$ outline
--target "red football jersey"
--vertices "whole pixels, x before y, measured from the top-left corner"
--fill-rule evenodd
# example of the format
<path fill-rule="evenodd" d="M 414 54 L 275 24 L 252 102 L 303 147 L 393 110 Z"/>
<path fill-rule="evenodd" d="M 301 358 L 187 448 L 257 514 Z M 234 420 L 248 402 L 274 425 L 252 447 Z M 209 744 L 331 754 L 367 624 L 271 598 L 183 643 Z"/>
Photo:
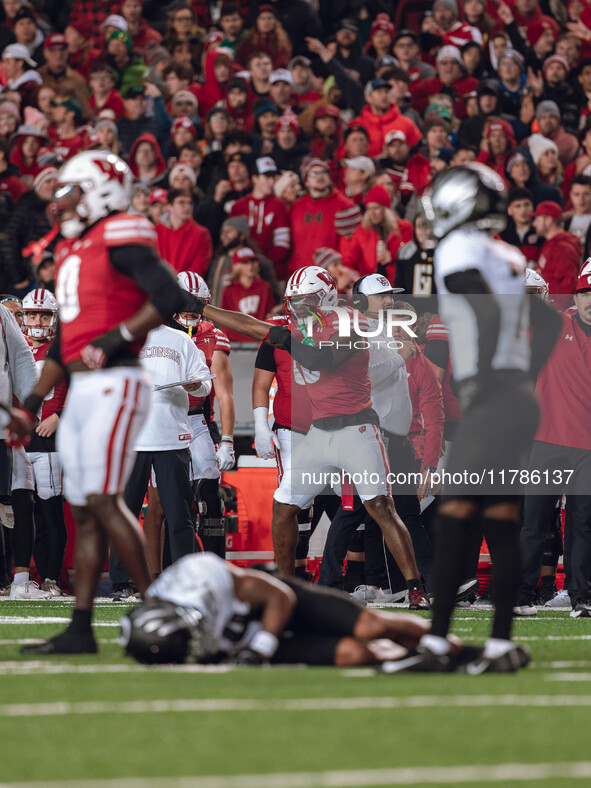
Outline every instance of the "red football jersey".
<path fill-rule="evenodd" d="M 291 242 L 288 213 L 285 203 L 281 200 L 274 196 L 257 200 L 250 194 L 235 202 L 231 210 L 231 216 L 237 216 L 242 215 L 247 217 L 250 230 L 250 237 L 255 240 L 264 255 L 269 258 L 274 265 L 278 266 L 285 261 L 289 253 Z"/>
<path fill-rule="evenodd" d="M 62 360 L 66 364 L 80 358 L 81 350 L 94 339 L 110 330 L 132 316 L 146 303 L 149 298 L 132 279 L 118 272 L 111 264 L 108 249 L 120 246 L 141 245 L 156 247 L 156 233 L 150 221 L 142 216 L 121 213 L 99 221 L 81 238 L 63 240 L 57 246 L 55 255 L 56 269 L 56 297 L 60 305 L 61 341 Z M 145 341 L 145 337 L 130 344 L 132 350 L 138 355 Z"/>
<path fill-rule="evenodd" d="M 272 348 L 275 365 L 275 374 L 277 389 L 273 402 L 273 413 L 276 422 L 280 425 L 303 432 L 307 432 L 311 423 L 311 411 L 306 376 L 313 374 L 304 370 L 295 362 L 287 351 L 277 348 Z M 268 321 L 274 325 L 280 325 L 290 327 L 294 336 L 298 336 L 291 325 L 288 317 L 278 316 Z"/>
<path fill-rule="evenodd" d="M 322 418 L 355 414 L 372 407 L 370 381 L 368 372 L 369 360 L 369 348 L 351 356 L 343 363 L 317 371 L 302 370 L 307 392 L 310 400 L 312 421 Z M 339 334 L 339 325 L 338 314 L 328 313 L 325 317 L 326 322 L 321 328 L 315 329 L 313 337 L 317 344 L 328 341 L 354 344 L 362 340 L 356 335 L 353 324 L 353 310 L 342 308 L 340 312 L 347 311 L 351 322 L 350 338 Z M 359 326 L 364 332 L 368 331 L 368 325 L 359 314 Z"/>
<path fill-rule="evenodd" d="M 66 382 L 62 381 L 46 396 L 43 402 L 41 414 L 41 421 L 54 414 L 62 411 L 68 390 L 68 386 Z M 33 347 L 32 350 L 39 376 L 43 367 L 46 355 L 51 345 L 51 342 L 47 342 L 37 347 Z"/>
<path fill-rule="evenodd" d="M 198 348 L 203 351 L 208 368 L 211 369 L 212 360 L 214 351 L 220 351 L 229 355 L 231 351 L 230 343 L 226 335 L 219 329 L 210 322 L 202 320 L 193 330 L 191 337 Z M 207 399 L 207 397 L 195 397 L 189 393 L 189 409 L 200 407 Z M 210 415 L 213 419 L 213 408 L 215 397 L 215 379 L 212 383 L 212 389 L 209 396 L 210 402 Z"/>

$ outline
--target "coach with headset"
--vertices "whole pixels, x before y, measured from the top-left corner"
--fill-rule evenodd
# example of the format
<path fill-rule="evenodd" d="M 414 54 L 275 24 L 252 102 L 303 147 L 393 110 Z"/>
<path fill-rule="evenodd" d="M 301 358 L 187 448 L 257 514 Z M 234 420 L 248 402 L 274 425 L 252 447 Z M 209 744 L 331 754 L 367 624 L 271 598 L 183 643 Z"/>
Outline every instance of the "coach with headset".
<path fill-rule="evenodd" d="M 408 434 L 412 418 L 412 408 L 405 364 L 408 359 L 416 356 L 417 350 L 411 337 L 402 333 L 401 337 L 392 338 L 387 321 L 383 320 L 382 329 L 379 334 L 368 339 L 370 345 L 369 372 L 371 387 L 372 406 L 378 415 L 392 474 L 409 474 L 415 471 L 415 455 Z M 342 566 L 350 539 L 367 516 L 359 498 L 355 495 L 353 512 L 346 512 L 340 508 L 329 530 L 321 568 L 319 584 L 342 587 Z M 364 276 L 355 283 L 352 291 L 353 307 L 364 314 L 369 325 L 369 333 L 377 329 L 381 310 L 386 311 L 393 308 L 393 294 L 403 292 L 401 288 L 393 288 L 386 277 L 377 273 Z M 431 557 L 430 543 L 419 518 L 420 510 L 416 487 L 410 479 L 410 483 L 394 485 L 392 492 L 397 511 L 410 532 L 419 569 L 424 574 Z M 374 561 L 369 554 L 365 557 L 367 582 L 378 586 L 383 572 L 384 550 L 380 548 Z M 366 533 L 366 542 L 374 539 L 373 528 L 371 524 Z"/>

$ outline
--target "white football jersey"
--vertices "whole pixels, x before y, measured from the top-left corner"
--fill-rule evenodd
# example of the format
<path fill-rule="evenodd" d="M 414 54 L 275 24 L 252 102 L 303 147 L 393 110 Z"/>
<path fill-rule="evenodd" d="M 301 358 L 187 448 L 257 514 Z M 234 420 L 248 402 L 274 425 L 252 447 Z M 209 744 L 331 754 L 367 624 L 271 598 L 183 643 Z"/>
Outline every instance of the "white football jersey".
<path fill-rule="evenodd" d="M 233 578 L 225 561 L 214 554 L 208 552 L 184 556 L 166 569 L 151 585 L 145 594 L 148 598 L 153 597 L 172 602 L 180 606 L 197 610 L 202 614 L 205 626 L 212 632 L 212 651 L 228 653 L 245 644 L 250 640 L 255 631 L 261 628 L 260 624 L 252 613 L 251 606 L 238 600 L 235 595 Z"/>
<path fill-rule="evenodd" d="M 163 385 L 192 378 L 201 379 L 209 374 L 204 354 L 184 332 L 164 326 L 160 326 L 149 333 L 145 344 L 140 354 L 140 360 L 143 368 L 147 371 L 154 386 Z M 154 392 L 148 417 L 143 426 L 135 446 L 136 451 L 161 451 L 188 447 L 191 440 L 191 432 L 188 416 L 189 401 L 187 392 L 181 386 Z M 206 396 L 211 389 L 211 380 L 203 382 L 197 396 Z"/>
<path fill-rule="evenodd" d="M 525 294 L 525 276 L 526 260 L 519 250 L 500 241 L 495 241 L 485 232 L 474 229 L 458 229 L 444 238 L 435 251 L 435 275 L 439 301 L 439 312 L 449 331 L 453 373 L 455 380 L 460 381 L 474 376 L 478 370 L 479 340 L 476 314 L 473 308 L 462 295 L 449 294 L 444 281 L 451 274 L 474 269 L 478 270 L 494 296 L 500 308 L 500 326 L 492 362 L 493 369 L 529 371 L 530 365 L 529 314 L 529 302 Z M 476 310 L 479 299 L 486 296 L 475 295 Z"/>

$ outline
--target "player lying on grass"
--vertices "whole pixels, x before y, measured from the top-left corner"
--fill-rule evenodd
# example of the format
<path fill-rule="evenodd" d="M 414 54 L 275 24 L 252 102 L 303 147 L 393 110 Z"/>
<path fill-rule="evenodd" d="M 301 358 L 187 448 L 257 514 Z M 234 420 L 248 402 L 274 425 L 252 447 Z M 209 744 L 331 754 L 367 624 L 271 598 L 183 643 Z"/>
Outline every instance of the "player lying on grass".
<path fill-rule="evenodd" d="M 290 577 L 282 581 L 262 572 L 239 568 L 207 552 L 184 557 L 164 571 L 147 591 L 145 601 L 122 619 L 121 641 L 126 653 L 142 663 L 215 663 L 226 661 L 243 667 L 268 663 L 350 666 L 361 665 L 380 665 L 385 662 L 404 658 L 429 629 L 429 623 L 416 615 L 390 613 L 366 608 L 339 591 L 311 585 Z M 453 639 L 452 646 L 459 660 L 468 661 L 475 651 Z"/>

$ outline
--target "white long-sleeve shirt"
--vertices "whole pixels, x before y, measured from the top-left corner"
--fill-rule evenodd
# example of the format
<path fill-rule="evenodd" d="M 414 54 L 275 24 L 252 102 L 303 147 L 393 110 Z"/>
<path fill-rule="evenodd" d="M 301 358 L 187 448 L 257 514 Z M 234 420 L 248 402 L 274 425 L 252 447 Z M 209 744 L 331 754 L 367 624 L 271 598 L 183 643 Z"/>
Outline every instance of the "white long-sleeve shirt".
<path fill-rule="evenodd" d="M 154 386 L 162 385 L 191 378 L 202 379 L 209 374 L 204 354 L 185 333 L 162 325 L 149 333 L 145 344 L 140 354 L 141 364 L 148 373 Z M 187 447 L 191 440 L 191 432 L 188 415 L 189 400 L 187 392 L 181 386 L 154 392 L 150 412 L 137 440 L 135 448 L 138 451 L 164 451 Z M 211 390 L 212 385 L 210 380 L 205 380 L 194 394 L 198 396 L 207 396 Z"/>
<path fill-rule="evenodd" d="M 36 366 L 31 349 L 11 312 L 4 306 L 0 304 L 0 401 L 6 408 L 11 408 L 13 391 L 21 402 L 32 390 L 37 380 Z M 3 409 L 0 413 L 0 427 L 4 427 L 8 422 L 8 415 Z"/>
<path fill-rule="evenodd" d="M 398 435 L 407 435 L 409 430 L 412 418 L 412 405 L 409 392 L 405 361 L 398 351 L 392 338 L 387 335 L 387 321 L 384 319 L 382 333 L 369 339 L 370 345 L 369 376 L 370 377 L 372 405 L 380 420 L 380 427 L 388 432 Z M 378 321 L 367 317 L 370 332 L 377 328 Z"/>

